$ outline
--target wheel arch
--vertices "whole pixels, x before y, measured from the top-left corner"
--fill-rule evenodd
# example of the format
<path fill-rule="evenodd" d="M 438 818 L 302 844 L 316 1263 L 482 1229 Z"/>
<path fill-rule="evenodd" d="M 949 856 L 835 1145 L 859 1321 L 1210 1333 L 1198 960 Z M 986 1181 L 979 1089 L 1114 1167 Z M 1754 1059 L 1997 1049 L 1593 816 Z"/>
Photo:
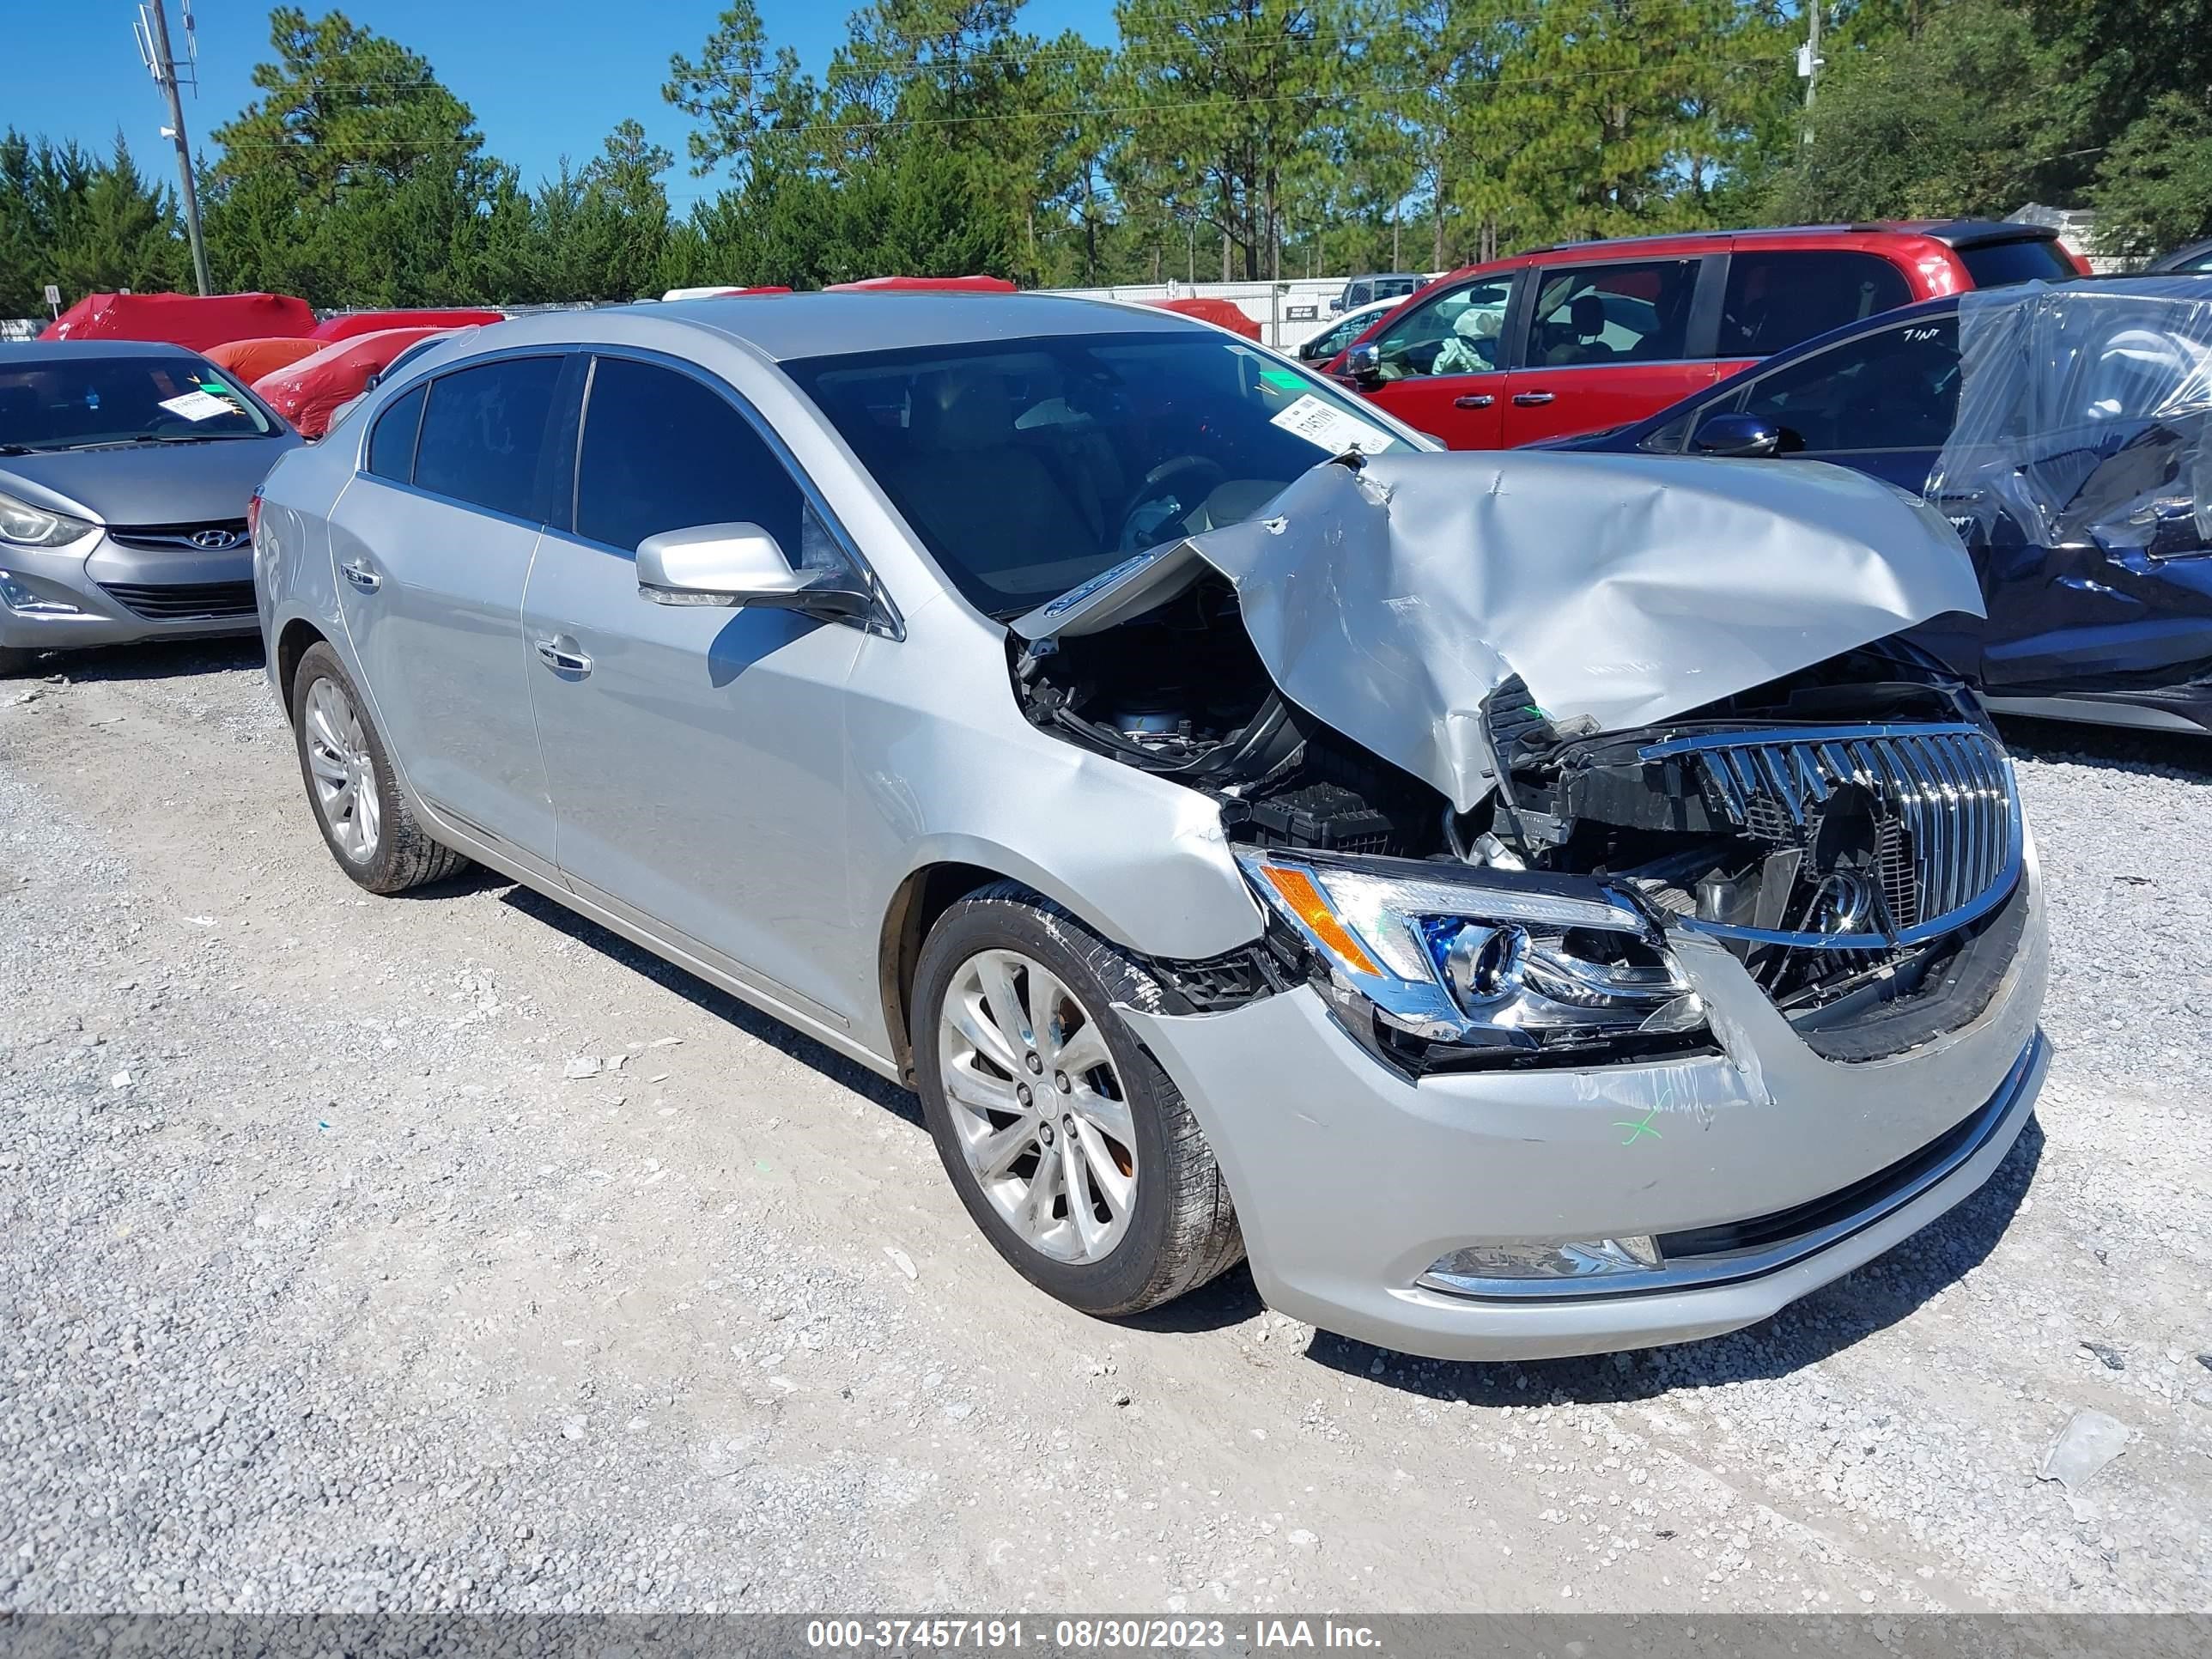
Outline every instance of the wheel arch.
<path fill-rule="evenodd" d="M 278 688 L 287 719 L 294 716 L 294 681 L 300 660 L 314 644 L 329 642 L 327 635 L 312 622 L 303 617 L 295 617 L 284 623 L 276 641 L 275 660 Z"/>
<path fill-rule="evenodd" d="M 933 924 L 952 905 L 983 888 L 1002 882 L 1016 882 L 1065 910 L 1099 937 L 1140 959 L 1154 955 L 1137 944 L 1133 922 L 1142 919 L 1110 915 L 1091 896 L 1004 845 L 964 836 L 937 837 L 922 846 L 883 908 L 877 954 L 878 996 L 890 1054 L 908 1086 L 915 1081 L 912 1051 L 913 994 L 921 949 Z M 1260 932 L 1263 921 L 1255 904 L 1251 911 L 1253 937 Z"/>

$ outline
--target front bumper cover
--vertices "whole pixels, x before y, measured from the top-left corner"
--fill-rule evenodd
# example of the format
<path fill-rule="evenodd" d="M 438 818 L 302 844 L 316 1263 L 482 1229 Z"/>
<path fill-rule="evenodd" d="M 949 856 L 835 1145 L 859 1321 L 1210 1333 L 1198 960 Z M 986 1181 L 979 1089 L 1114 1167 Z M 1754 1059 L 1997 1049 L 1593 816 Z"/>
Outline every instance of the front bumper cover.
<path fill-rule="evenodd" d="M 64 547 L 44 550 L 0 543 L 0 568 L 19 574 L 43 591 L 53 592 L 80 607 L 78 615 L 24 615 L 0 602 L 0 647 L 40 651 L 59 651 L 163 638 L 189 639 L 247 635 L 258 630 L 257 616 L 167 617 L 141 614 L 119 600 L 107 586 L 141 590 L 249 585 L 254 580 L 251 544 L 215 552 L 153 551 L 121 545 L 103 531 Z"/>
<path fill-rule="evenodd" d="M 1808 1048 L 1731 955 L 1711 941 L 1680 935 L 1677 954 L 1709 1006 L 1724 1054 L 1602 1068 L 1448 1074 L 1411 1082 L 1375 1060 L 1340 1028 L 1316 992 L 1304 987 L 1223 1013 L 1181 1016 L 1119 1008 L 1183 1091 L 1205 1128 L 1236 1200 L 1255 1279 L 1270 1306 L 1339 1334 L 1412 1352 L 1452 1359 L 1537 1358 L 1691 1341 L 1755 1322 L 1909 1237 L 1977 1189 L 2001 1163 L 2031 1114 L 2049 1055 L 2037 1024 L 2048 969 L 2045 918 L 2031 853 L 2029 914 L 2017 953 L 1996 993 L 1978 1018 L 1903 1055 L 1849 1065 L 1823 1060 Z M 1446 1293 L 1416 1284 L 1431 1265 L 1458 1249 L 1489 1243 L 1690 1233 L 1807 1206 L 1893 1167 L 1977 1115 L 1986 1122 L 1934 1178 L 1869 1199 L 1862 1213 L 1742 1275 L 1670 1285 L 1663 1274 L 1583 1294 L 1490 1299 Z"/>

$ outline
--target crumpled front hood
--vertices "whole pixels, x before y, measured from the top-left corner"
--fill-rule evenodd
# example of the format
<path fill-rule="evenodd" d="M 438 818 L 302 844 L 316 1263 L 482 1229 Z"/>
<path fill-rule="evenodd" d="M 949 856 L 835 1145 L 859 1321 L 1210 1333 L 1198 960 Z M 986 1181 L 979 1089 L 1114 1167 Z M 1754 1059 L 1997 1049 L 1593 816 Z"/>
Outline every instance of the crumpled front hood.
<path fill-rule="evenodd" d="M 1604 732 L 1651 723 L 1740 692 L 1950 611 L 1983 614 L 1977 577 L 1956 534 L 1935 510 L 1885 483 L 1826 464 L 1519 452 L 1509 453 L 1386 453 L 1352 467 L 1324 463 L 1291 483 L 1255 520 L 1212 531 L 1128 562 L 1016 623 L 1024 638 L 1097 631 L 1152 607 L 1215 569 L 1237 586 L 1243 623 L 1273 681 L 1291 701 L 1471 809 L 1493 786 L 1481 703 L 1516 672 L 1552 721 Z"/>

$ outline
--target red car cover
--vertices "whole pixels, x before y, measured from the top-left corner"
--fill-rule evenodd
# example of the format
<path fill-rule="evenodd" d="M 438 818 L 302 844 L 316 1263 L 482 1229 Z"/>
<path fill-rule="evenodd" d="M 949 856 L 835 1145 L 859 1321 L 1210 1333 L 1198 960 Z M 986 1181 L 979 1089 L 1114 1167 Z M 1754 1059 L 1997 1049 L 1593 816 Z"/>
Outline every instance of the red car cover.
<path fill-rule="evenodd" d="M 229 371 L 237 379 L 249 385 L 256 380 L 322 349 L 322 343 L 308 337 L 247 337 L 209 348 L 203 354 L 212 362 Z"/>
<path fill-rule="evenodd" d="M 387 329 L 330 343 L 306 358 L 267 374 L 253 383 L 252 390 L 312 441 L 325 434 L 337 411 L 366 388 L 369 377 L 385 368 L 406 347 L 427 337 L 450 331 L 445 329 L 421 326 Z"/>
<path fill-rule="evenodd" d="M 327 318 L 313 327 L 311 337 L 328 343 L 374 332 L 406 327 L 432 328 L 486 325 L 504 320 L 504 313 L 495 310 L 476 308 L 447 308 L 351 312 Z"/>
<path fill-rule="evenodd" d="M 951 277 L 928 277 L 889 276 L 829 285 L 823 292 L 945 291 L 990 293 L 1013 293 L 1018 291 L 1014 283 L 990 276 L 976 275 Z"/>
<path fill-rule="evenodd" d="M 1261 338 L 1261 326 L 1233 302 L 1224 299 L 1193 296 L 1147 301 L 1143 303 L 1225 327 L 1256 342 Z"/>
<path fill-rule="evenodd" d="M 231 341 L 252 337 L 307 336 L 315 325 L 312 311 L 303 300 L 289 295 L 253 293 L 202 297 L 173 294 L 91 294 L 70 307 L 40 332 L 41 341 L 97 339 L 167 342 L 200 350 Z"/>

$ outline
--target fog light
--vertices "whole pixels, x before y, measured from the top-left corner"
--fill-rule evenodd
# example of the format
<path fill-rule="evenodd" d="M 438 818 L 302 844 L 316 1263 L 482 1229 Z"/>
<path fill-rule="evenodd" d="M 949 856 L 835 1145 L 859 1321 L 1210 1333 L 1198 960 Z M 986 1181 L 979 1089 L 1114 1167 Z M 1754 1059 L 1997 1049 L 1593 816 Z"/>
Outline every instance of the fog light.
<path fill-rule="evenodd" d="M 1478 1296 L 1559 1294 L 1567 1288 L 1562 1282 L 1662 1272 L 1664 1264 L 1653 1236 L 1633 1235 L 1589 1241 L 1564 1242 L 1510 1242 L 1465 1247 L 1438 1259 L 1419 1279 L 1421 1285 L 1456 1294 Z"/>
<path fill-rule="evenodd" d="M 0 603 L 4 603 L 10 611 L 23 616 L 72 616 L 82 614 L 80 606 L 33 587 L 22 578 L 0 568 Z"/>

